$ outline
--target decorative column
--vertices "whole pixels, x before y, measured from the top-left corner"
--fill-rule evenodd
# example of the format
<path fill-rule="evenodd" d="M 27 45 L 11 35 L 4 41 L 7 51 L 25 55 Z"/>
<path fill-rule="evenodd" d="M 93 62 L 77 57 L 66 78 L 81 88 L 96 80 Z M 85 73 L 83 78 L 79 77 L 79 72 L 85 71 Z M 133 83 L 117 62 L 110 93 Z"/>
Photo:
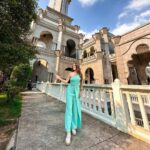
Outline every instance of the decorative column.
<path fill-rule="evenodd" d="M 94 33 L 96 34 L 92 35 L 92 37 L 95 41 L 96 45 L 97 61 L 98 61 L 100 65 L 99 64 L 101 72 L 100 77 L 100 84 L 104 84 L 104 78 L 103 63 L 103 53 L 101 49 L 101 34 L 99 33 Z"/>
<path fill-rule="evenodd" d="M 85 34 L 84 36 L 81 32 L 79 35 L 78 33 L 80 41 L 78 47 L 79 47 L 78 54 L 78 58 L 81 62 L 83 58 L 82 59 L 83 50 L 82 49 L 84 41 L 84 38 Z"/>
<path fill-rule="evenodd" d="M 60 58 L 62 51 L 58 50 L 55 50 L 56 60 L 55 74 L 58 74 L 59 70 L 59 66 Z M 56 83 L 56 80 L 55 81 Z"/>
<path fill-rule="evenodd" d="M 61 19 L 59 19 L 59 23 L 58 28 L 59 31 L 57 45 L 57 50 L 61 50 L 62 41 L 63 33 L 64 26 L 63 25 L 63 20 Z"/>
<path fill-rule="evenodd" d="M 100 32 L 101 33 L 104 40 L 104 45 L 105 51 L 104 49 L 105 53 L 105 63 L 106 61 L 105 68 L 106 66 L 105 70 L 106 70 L 104 73 L 105 78 L 108 80 L 109 84 L 113 82 L 112 70 L 111 63 L 109 57 L 110 54 L 109 49 L 110 49 L 109 46 L 109 36 L 108 38 L 109 30 L 105 27 L 101 29 Z"/>
<path fill-rule="evenodd" d="M 84 39 L 85 35 L 81 33 L 79 35 L 80 40 L 80 44 L 81 46 L 84 42 Z M 82 49 L 82 46 L 81 47 Z"/>

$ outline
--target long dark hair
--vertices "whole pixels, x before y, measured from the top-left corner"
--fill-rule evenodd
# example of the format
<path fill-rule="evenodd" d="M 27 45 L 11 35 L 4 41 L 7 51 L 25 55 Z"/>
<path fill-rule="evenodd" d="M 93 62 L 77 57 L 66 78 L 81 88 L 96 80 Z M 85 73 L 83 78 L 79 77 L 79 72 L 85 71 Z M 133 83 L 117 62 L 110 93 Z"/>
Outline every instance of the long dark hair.
<path fill-rule="evenodd" d="M 78 75 L 79 73 L 80 79 L 81 77 L 80 84 L 80 89 L 81 91 L 82 87 L 83 76 L 81 72 L 80 65 L 76 63 L 75 64 L 76 68 L 75 72 L 76 71 Z"/>

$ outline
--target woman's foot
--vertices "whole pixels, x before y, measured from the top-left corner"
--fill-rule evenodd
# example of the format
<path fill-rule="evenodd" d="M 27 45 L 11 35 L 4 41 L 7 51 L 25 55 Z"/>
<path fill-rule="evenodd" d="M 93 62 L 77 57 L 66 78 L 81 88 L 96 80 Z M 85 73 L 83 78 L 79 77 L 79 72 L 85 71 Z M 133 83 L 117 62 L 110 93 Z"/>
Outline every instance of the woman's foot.
<path fill-rule="evenodd" d="M 68 131 L 66 137 L 65 141 L 66 145 L 70 145 L 71 143 L 71 133 L 69 132 Z"/>
<path fill-rule="evenodd" d="M 73 128 L 72 133 L 74 136 L 78 133 L 76 133 L 76 129 L 74 129 Z"/>

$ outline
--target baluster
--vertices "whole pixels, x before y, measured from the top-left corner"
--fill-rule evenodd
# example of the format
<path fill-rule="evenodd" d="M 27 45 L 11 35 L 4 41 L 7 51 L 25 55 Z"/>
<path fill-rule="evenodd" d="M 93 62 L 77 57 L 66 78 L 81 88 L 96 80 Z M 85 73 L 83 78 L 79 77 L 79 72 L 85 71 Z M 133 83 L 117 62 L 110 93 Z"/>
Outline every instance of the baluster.
<path fill-rule="evenodd" d="M 114 119 L 115 115 L 114 102 L 113 96 L 113 93 L 110 89 L 109 94 L 110 92 L 110 97 L 111 109 L 111 115 Z"/>
<path fill-rule="evenodd" d="M 96 93 L 96 89 L 94 87 L 93 90 L 93 109 L 95 113 L 96 111 L 96 95 L 95 97 Z"/>
<path fill-rule="evenodd" d="M 99 108 L 98 110 L 101 114 L 102 112 L 102 107 L 101 102 L 102 96 L 101 89 L 99 89 L 98 94 L 98 106 Z"/>
<path fill-rule="evenodd" d="M 87 105 L 86 105 L 88 110 L 89 106 L 89 88 L 87 88 L 86 91 L 86 95 Z"/>
<path fill-rule="evenodd" d="M 90 87 L 89 90 L 89 105 L 90 111 L 93 111 L 92 104 L 93 104 L 92 101 L 93 101 L 92 98 L 92 92 Z"/>
<path fill-rule="evenodd" d="M 131 120 L 131 123 L 134 125 L 136 125 L 136 121 L 134 112 L 133 108 L 133 104 L 131 99 L 129 93 L 125 93 L 127 98 L 127 101 L 129 109 L 130 116 Z"/>
<path fill-rule="evenodd" d="M 90 112 L 92 110 L 91 107 L 91 88 L 89 86 L 89 93 L 88 91 L 89 95 L 88 97 L 89 107 Z"/>
<path fill-rule="evenodd" d="M 108 100 L 107 91 L 105 89 L 104 94 L 104 113 L 108 116 L 109 115 L 108 110 Z"/>
<path fill-rule="evenodd" d="M 138 99 L 141 112 L 144 125 L 144 128 L 147 130 L 149 130 L 149 124 L 147 115 L 145 109 L 143 101 L 139 92 L 137 92 Z"/>
<path fill-rule="evenodd" d="M 101 105 L 102 111 L 104 114 L 104 89 L 101 89 Z"/>
<path fill-rule="evenodd" d="M 98 87 L 95 91 L 95 102 L 96 112 L 98 112 L 98 106 L 99 108 L 98 104 L 99 106 L 98 101 L 98 90 L 99 92 Z"/>
<path fill-rule="evenodd" d="M 86 96 L 85 92 L 85 88 L 83 89 L 82 102 L 82 107 L 85 107 L 86 102 L 85 101 L 85 94 Z"/>

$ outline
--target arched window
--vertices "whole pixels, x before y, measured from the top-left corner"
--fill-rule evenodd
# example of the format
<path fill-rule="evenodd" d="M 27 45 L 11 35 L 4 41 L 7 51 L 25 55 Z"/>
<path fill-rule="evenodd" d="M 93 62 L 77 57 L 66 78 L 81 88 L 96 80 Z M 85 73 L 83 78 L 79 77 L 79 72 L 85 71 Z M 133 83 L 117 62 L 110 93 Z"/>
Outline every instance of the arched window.
<path fill-rule="evenodd" d="M 48 31 L 43 31 L 42 33 L 41 31 L 40 38 L 38 41 L 38 43 L 40 42 L 43 43 L 41 42 L 45 43 L 43 45 L 45 44 L 46 49 L 49 50 L 51 49 L 53 39 L 53 35 Z M 37 44 L 37 46 L 38 46 L 38 45 Z"/>
<path fill-rule="evenodd" d="M 136 49 L 137 53 L 142 53 L 150 51 L 149 50 L 149 49 L 148 45 L 144 44 L 139 44 L 141 45 L 138 45 Z"/>
<path fill-rule="evenodd" d="M 94 83 L 95 79 L 94 78 L 94 72 L 92 68 L 87 68 L 85 72 L 85 84 L 90 84 Z"/>
<path fill-rule="evenodd" d="M 83 53 L 83 58 L 87 58 L 87 52 L 85 50 Z"/>
<path fill-rule="evenodd" d="M 68 41 L 67 39 L 65 50 L 65 56 L 73 58 L 76 58 L 76 42 L 75 44 L 74 40 L 70 39 Z"/>
<path fill-rule="evenodd" d="M 92 46 L 90 49 L 90 56 L 94 55 L 95 51 L 94 47 Z"/>
<path fill-rule="evenodd" d="M 33 71 L 32 78 L 33 82 L 42 81 L 46 82 L 47 81 L 48 81 L 49 74 L 48 76 L 49 72 L 48 71 L 48 65 L 49 65 L 47 61 L 44 59 L 38 59 L 38 60 L 34 62 L 33 67 Z"/>

